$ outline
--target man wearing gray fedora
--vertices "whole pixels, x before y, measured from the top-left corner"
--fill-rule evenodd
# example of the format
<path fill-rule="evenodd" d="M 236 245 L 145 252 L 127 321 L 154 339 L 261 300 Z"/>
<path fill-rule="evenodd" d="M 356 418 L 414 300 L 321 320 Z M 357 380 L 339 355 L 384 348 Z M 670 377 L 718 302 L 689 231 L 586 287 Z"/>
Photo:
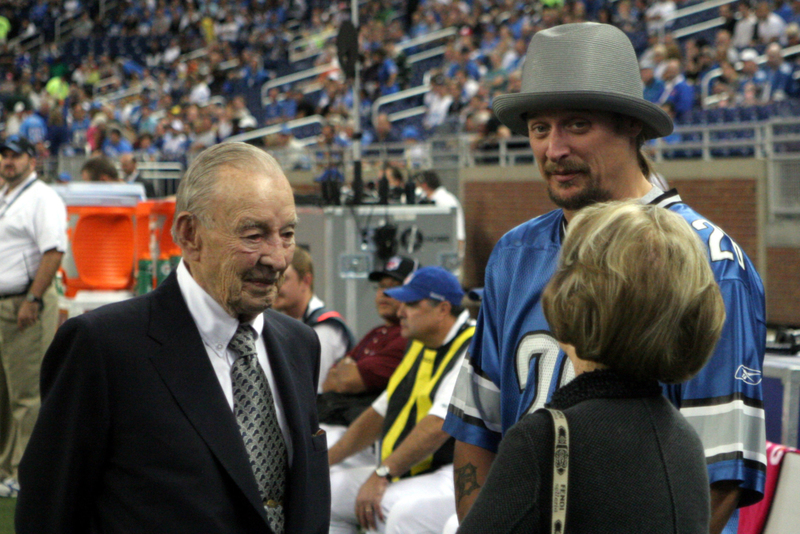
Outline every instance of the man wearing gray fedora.
<path fill-rule="evenodd" d="M 484 297 L 467 362 L 461 369 L 443 429 L 456 438 L 454 469 L 458 515 L 463 519 L 479 493 L 504 433 L 525 415 L 545 406 L 554 390 L 572 380 L 575 371 L 550 333 L 539 298 L 554 270 L 566 226 L 579 209 L 598 202 L 633 198 L 677 212 L 693 227 L 708 250 L 712 268 L 726 304 L 727 317 L 721 339 L 707 365 L 689 383 L 663 386 L 664 395 L 680 410 L 700 436 L 706 454 L 712 507 L 711 533 L 736 533 L 739 507 L 755 503 L 763 497 L 766 465 L 764 415 L 760 385 L 766 332 L 763 284 L 748 256 L 722 230 L 684 204 L 676 190 L 664 191 L 650 183 L 651 165 L 640 150 L 645 141 L 671 134 L 673 122 L 659 107 L 645 100 L 637 59 L 629 39 L 616 27 L 595 23 L 566 24 L 536 33 L 530 43 L 523 68 L 521 93 L 496 96 L 492 106 L 499 120 L 517 134 L 527 136 L 550 198 L 559 209 L 533 219 L 508 232 L 497 244 L 486 267 Z"/>

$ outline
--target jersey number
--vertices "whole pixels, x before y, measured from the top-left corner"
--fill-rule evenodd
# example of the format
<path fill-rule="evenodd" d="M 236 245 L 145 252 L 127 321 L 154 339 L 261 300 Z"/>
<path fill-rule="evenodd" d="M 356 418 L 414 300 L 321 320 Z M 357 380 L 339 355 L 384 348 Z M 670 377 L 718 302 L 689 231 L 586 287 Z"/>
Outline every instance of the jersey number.
<path fill-rule="evenodd" d="M 554 376 L 557 371 L 560 348 L 557 342 L 548 331 L 536 331 L 526 334 L 517 345 L 515 364 L 520 392 L 525 391 L 528 386 L 528 382 L 532 368 L 534 368 L 535 392 L 532 402 L 526 413 L 530 413 L 544 406 L 547 400 L 547 395 Z M 559 387 L 574 379 L 574 369 L 568 359 L 563 366 L 559 383 Z"/>
<path fill-rule="evenodd" d="M 691 224 L 696 230 L 712 229 L 708 242 L 711 261 L 734 260 L 734 253 L 741 268 L 745 269 L 744 257 L 741 248 L 731 238 L 731 242 L 734 252 L 722 250 L 721 246 L 722 238 L 727 235 L 718 227 L 707 221 L 702 219 L 698 219 Z"/>

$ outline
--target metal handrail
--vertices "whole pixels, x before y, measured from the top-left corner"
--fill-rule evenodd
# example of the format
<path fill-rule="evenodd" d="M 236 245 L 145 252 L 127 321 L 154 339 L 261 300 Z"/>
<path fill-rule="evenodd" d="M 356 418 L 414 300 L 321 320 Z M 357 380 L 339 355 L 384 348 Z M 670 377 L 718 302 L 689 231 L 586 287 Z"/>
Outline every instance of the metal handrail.
<path fill-rule="evenodd" d="M 738 2 L 740 0 L 705 0 L 707 1 L 674 11 L 673 13 L 664 18 L 664 22 L 670 22 L 682 17 L 691 15 L 711 9 L 717 8 L 725 4 L 730 4 Z"/>
<path fill-rule="evenodd" d="M 84 14 L 85 10 L 81 9 L 69 15 L 62 15 L 57 18 L 55 22 L 55 30 L 54 42 L 59 43 L 64 35 L 75 28 L 80 17 Z M 70 23 L 71 21 L 72 23 L 66 33 L 62 30 L 64 26 Z"/>
<path fill-rule="evenodd" d="M 380 97 L 376 99 L 371 108 L 371 115 L 374 121 L 377 117 L 379 108 L 384 105 L 429 92 L 431 87 L 430 84 L 424 83 L 424 84 L 416 87 L 398 92 L 393 94 Z"/>
<path fill-rule="evenodd" d="M 99 103 L 103 104 L 120 100 L 133 96 L 137 95 L 142 93 L 144 87 L 138 86 L 132 88 L 124 89 L 105 95 L 101 95 L 97 96 L 94 100 Z"/>
<path fill-rule="evenodd" d="M 388 119 L 390 123 L 416 116 L 423 115 L 427 112 L 427 106 L 418 106 L 416 107 L 396 112 L 388 115 Z"/>
<path fill-rule="evenodd" d="M 13 50 L 14 47 L 18 47 L 23 51 L 28 51 L 41 45 L 44 43 L 44 38 L 41 32 L 37 31 L 36 33 L 25 36 L 18 36 L 8 42 L 8 48 Z"/>
<path fill-rule="evenodd" d="M 724 24 L 724 20 L 721 16 L 708 21 L 691 25 L 672 32 L 675 39 L 681 39 L 697 33 L 718 27 L 720 27 Z"/>
<path fill-rule="evenodd" d="M 444 55 L 446 47 L 444 46 L 434 48 L 408 56 L 407 61 L 409 65 L 434 57 L 438 55 Z"/>
<path fill-rule="evenodd" d="M 261 96 L 262 105 L 266 105 L 268 102 L 268 93 L 271 88 L 275 87 L 279 87 L 286 84 L 291 84 L 301 80 L 312 78 L 329 71 L 336 67 L 335 63 L 332 62 L 327 64 L 308 69 L 295 73 L 270 80 L 262 85 Z"/>
<path fill-rule="evenodd" d="M 400 43 L 396 46 L 400 50 L 405 50 L 412 47 L 447 38 L 457 35 L 458 31 L 456 27 L 448 27 L 427 34 L 423 36 L 420 36 Z"/>
<path fill-rule="evenodd" d="M 662 41 L 668 26 L 671 26 L 674 21 L 680 18 L 716 8 L 722 5 L 734 3 L 739 0 L 707 0 L 701 3 L 677 10 L 664 18 L 663 23 L 659 29 L 659 35 Z M 673 33 L 676 38 L 682 38 L 697 32 L 716 27 L 720 25 L 724 22 L 721 17 L 706 22 L 693 25 L 693 26 L 677 30 Z"/>
<path fill-rule="evenodd" d="M 229 137 L 224 141 L 229 142 L 237 141 L 244 142 L 279 133 L 285 126 L 291 129 L 297 128 L 317 123 L 322 124 L 326 121 L 322 115 L 314 115 L 289 121 L 279 124 L 269 126 L 248 132 Z"/>
<path fill-rule="evenodd" d="M 323 47 L 326 42 L 337 34 L 338 30 L 335 28 L 330 28 L 319 33 L 311 37 L 301 38 L 288 44 L 289 57 L 289 61 L 293 63 L 299 60 L 292 54 L 297 54 L 306 50 L 297 51 L 299 49 L 303 49 L 307 46 L 313 45 L 318 40 L 322 39 L 323 43 Z M 322 50 L 315 47 L 312 49 L 321 51 Z"/>
<path fill-rule="evenodd" d="M 400 51 L 404 51 L 410 48 L 439 40 L 447 39 L 456 35 L 459 31 L 454 27 L 448 27 L 405 41 L 398 43 L 396 48 Z M 293 63 L 312 58 L 321 54 L 324 49 L 314 48 L 305 51 L 294 53 L 290 52 L 290 62 Z"/>
<path fill-rule="evenodd" d="M 198 59 L 204 57 L 208 55 L 208 47 L 203 47 L 193 51 L 187 52 L 179 56 L 178 60 L 180 63 L 184 63 L 190 60 L 194 59 Z"/>

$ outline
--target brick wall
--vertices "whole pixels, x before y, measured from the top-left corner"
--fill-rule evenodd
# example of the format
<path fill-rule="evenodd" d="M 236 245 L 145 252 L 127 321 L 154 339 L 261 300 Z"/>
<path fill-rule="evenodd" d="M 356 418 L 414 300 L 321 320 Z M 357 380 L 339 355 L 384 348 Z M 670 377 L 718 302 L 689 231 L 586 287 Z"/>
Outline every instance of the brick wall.
<path fill-rule="evenodd" d="M 544 181 L 507 181 L 467 182 L 462 185 L 462 206 L 464 210 L 467 239 L 463 282 L 468 287 L 483 286 L 485 265 L 494 246 L 503 234 L 512 228 L 534 217 L 552 210 L 553 206 L 547 195 Z"/>
<path fill-rule="evenodd" d="M 787 325 L 800 327 L 800 248 L 791 248 L 769 247 L 767 251 L 768 274 L 766 287 L 767 295 L 767 313 L 768 321 L 772 324 Z"/>
<path fill-rule="evenodd" d="M 670 184 L 678 189 L 684 201 L 712 222 L 718 225 L 735 240 L 762 271 L 767 296 L 767 321 L 771 324 L 800 326 L 800 248 L 784 247 L 764 247 L 764 229 L 759 227 L 757 178 L 692 178 L 683 176 L 670 180 Z M 532 168 L 527 172 L 532 176 L 530 180 L 521 179 L 519 174 L 507 180 L 497 178 L 499 169 L 495 169 L 482 180 L 474 176 L 463 182 L 461 194 L 466 219 L 467 245 L 464 273 L 464 284 L 468 287 L 482 286 L 486 263 L 493 247 L 503 234 L 518 224 L 551 210 L 553 206 L 547 197 L 545 183 L 535 177 L 536 171 Z M 766 262 L 760 262 L 760 250 L 766 251 Z"/>
<path fill-rule="evenodd" d="M 467 260 L 464 283 L 471 285 L 482 285 L 485 265 L 495 243 L 505 232 L 524 221 L 553 209 L 553 205 L 547 196 L 545 183 L 539 180 L 523 181 L 471 181 L 464 184 L 462 196 L 467 232 Z M 757 264 L 758 246 L 756 185 L 754 179 L 717 180 L 713 179 L 677 180 L 670 184 L 677 187 L 683 199 L 697 211 L 722 228 L 745 250 L 753 262 Z"/>

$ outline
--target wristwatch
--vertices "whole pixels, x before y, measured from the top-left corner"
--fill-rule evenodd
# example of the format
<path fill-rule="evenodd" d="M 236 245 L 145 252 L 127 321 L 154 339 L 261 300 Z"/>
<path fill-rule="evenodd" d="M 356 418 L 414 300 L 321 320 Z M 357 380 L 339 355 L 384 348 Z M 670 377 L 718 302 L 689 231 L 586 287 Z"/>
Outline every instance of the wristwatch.
<path fill-rule="evenodd" d="M 375 474 L 380 477 L 385 478 L 388 482 L 392 482 L 392 478 L 390 474 L 390 468 L 384 464 L 381 464 L 377 469 L 376 467 Z"/>
<path fill-rule="evenodd" d="M 31 293 L 27 293 L 26 297 L 26 301 L 29 302 L 34 302 L 39 304 L 40 311 L 43 309 L 44 305 L 43 299 L 39 297 L 37 297 Z"/>

